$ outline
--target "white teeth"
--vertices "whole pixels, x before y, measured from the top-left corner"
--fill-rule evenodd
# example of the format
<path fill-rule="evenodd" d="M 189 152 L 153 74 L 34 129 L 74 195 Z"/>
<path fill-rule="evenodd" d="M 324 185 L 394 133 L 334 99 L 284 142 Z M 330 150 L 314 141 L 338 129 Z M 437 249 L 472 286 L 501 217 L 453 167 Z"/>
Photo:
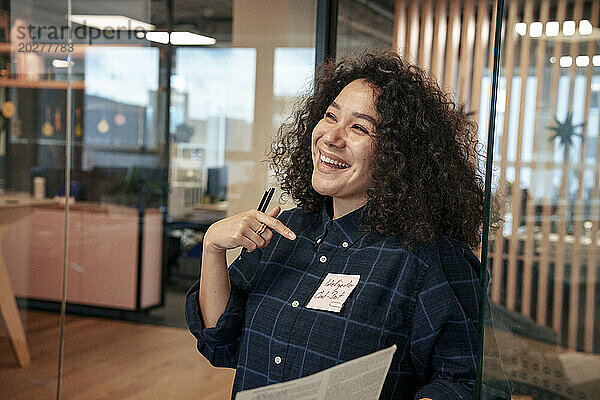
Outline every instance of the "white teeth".
<path fill-rule="evenodd" d="M 327 162 L 327 163 L 339 166 L 343 168 L 348 168 L 349 166 L 348 164 L 341 162 L 336 161 L 325 156 L 321 154 L 321 159 L 323 162 Z"/>

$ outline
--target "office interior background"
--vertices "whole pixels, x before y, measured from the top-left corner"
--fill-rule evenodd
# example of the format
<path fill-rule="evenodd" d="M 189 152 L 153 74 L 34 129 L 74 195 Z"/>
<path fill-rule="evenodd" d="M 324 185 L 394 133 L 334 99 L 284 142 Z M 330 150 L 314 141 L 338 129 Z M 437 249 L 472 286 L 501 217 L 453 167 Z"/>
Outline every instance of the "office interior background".
<path fill-rule="evenodd" d="M 266 187 L 276 182 L 264 161 L 265 151 L 278 127 L 309 92 L 318 62 L 373 47 L 395 49 L 409 62 L 423 66 L 478 121 L 482 167 L 491 183 L 481 255 L 491 278 L 485 281 L 491 302 L 484 314 L 481 373 L 481 398 L 492 398 L 508 381 L 514 399 L 595 399 L 600 391 L 600 140 L 600 28 L 600 0 L 507 0 L 500 3 L 490 0 L 167 0 L 98 1 L 0 0 L 0 269 L 0 399 L 152 399 L 229 399 L 234 371 L 212 368 L 195 349 L 195 341 L 186 328 L 183 313 L 184 290 L 198 277 L 203 233 L 213 221 L 255 207 Z M 494 89 L 493 61 L 499 62 Z M 283 208 L 295 206 L 283 198 Z M 496 31 L 501 40 L 495 53 Z"/>

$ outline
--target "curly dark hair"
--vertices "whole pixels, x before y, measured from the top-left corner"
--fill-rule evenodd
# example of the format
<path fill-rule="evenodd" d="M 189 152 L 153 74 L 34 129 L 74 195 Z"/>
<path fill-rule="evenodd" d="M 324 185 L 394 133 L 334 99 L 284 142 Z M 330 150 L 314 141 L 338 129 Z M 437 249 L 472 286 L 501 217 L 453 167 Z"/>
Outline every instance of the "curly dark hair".
<path fill-rule="evenodd" d="M 399 238 L 408 245 L 431 242 L 442 236 L 453 237 L 474 248 L 479 245 L 483 215 L 483 176 L 478 167 L 477 150 L 477 124 L 441 90 L 435 81 L 426 71 L 405 62 L 394 52 L 377 50 L 343 58 L 340 62 L 329 62 L 321 66 L 314 88 L 314 93 L 302 102 L 293 117 L 279 129 L 269 151 L 270 164 L 279 179 L 283 193 L 290 196 L 305 213 L 314 213 L 320 210 L 327 198 L 314 190 L 311 181 L 313 166 L 311 150 L 311 134 L 328 107 L 344 87 L 354 80 L 362 79 L 372 85 L 378 95 L 375 104 L 380 118 L 375 133 L 377 138 L 372 167 L 372 186 L 367 190 L 366 223 L 368 229 Z"/>

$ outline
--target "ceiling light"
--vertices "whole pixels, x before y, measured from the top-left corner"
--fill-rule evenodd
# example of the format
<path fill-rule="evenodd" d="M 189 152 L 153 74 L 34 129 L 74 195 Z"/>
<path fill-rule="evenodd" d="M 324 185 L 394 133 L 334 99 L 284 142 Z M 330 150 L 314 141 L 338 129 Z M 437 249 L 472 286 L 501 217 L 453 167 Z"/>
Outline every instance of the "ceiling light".
<path fill-rule="evenodd" d="M 556 61 L 556 57 L 552 56 L 551 58 L 550 56 L 550 63 L 555 63 Z"/>
<path fill-rule="evenodd" d="M 160 43 L 165 44 L 169 43 L 169 33 L 167 32 L 146 32 L 145 36 L 147 40 Z"/>
<path fill-rule="evenodd" d="M 592 62 L 594 66 L 600 66 L 600 55 L 594 55 L 592 59 Z"/>
<path fill-rule="evenodd" d="M 575 21 L 570 20 L 568 21 L 564 21 L 563 26 L 563 34 L 566 36 L 570 36 L 574 35 L 575 31 L 576 24 Z"/>
<path fill-rule="evenodd" d="M 530 26 L 530 36 L 533 37 L 539 37 L 542 35 L 543 29 L 543 24 L 540 22 L 532 22 Z"/>
<path fill-rule="evenodd" d="M 172 32 L 170 35 L 170 40 L 171 44 L 176 45 L 212 45 L 216 43 L 216 40 L 213 38 L 197 34 L 190 32 Z"/>
<path fill-rule="evenodd" d="M 69 65 L 69 61 L 66 60 L 54 59 L 52 62 L 53 67 L 58 68 L 67 68 Z M 70 64 L 72 67 L 74 63 L 71 60 Z"/>
<path fill-rule="evenodd" d="M 593 29 L 592 25 L 591 24 L 588 20 L 581 20 L 579 23 L 579 33 L 582 35 L 589 35 L 592 33 Z"/>
<path fill-rule="evenodd" d="M 92 27 L 101 30 L 127 30 L 131 31 L 136 30 L 140 30 L 151 31 L 155 29 L 154 25 L 141 21 L 121 15 L 71 15 L 71 21 L 81 25 Z"/>
<path fill-rule="evenodd" d="M 551 21 L 546 23 L 546 35 L 549 36 L 557 36 L 559 32 L 559 23 L 556 21 Z"/>
<path fill-rule="evenodd" d="M 575 61 L 577 66 L 580 67 L 587 67 L 589 64 L 589 57 L 587 56 L 577 56 Z"/>
<path fill-rule="evenodd" d="M 559 62 L 561 67 L 570 67 L 572 64 L 572 58 L 569 56 L 562 56 Z"/>
<path fill-rule="evenodd" d="M 515 31 L 521 36 L 525 36 L 525 35 L 527 31 L 527 25 L 528 24 L 520 22 L 522 23 L 517 23 L 515 26 Z"/>

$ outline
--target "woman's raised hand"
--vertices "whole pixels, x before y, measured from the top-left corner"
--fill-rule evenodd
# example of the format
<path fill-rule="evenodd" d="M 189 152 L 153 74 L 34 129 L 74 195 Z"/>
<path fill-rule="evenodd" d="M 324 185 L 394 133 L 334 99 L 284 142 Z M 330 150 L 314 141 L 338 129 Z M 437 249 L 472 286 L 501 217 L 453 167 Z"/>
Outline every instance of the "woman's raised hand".
<path fill-rule="evenodd" d="M 219 221 L 210 226 L 204 237 L 204 241 L 205 249 L 209 249 L 223 253 L 227 250 L 236 248 L 242 245 L 250 253 L 257 248 L 262 248 L 268 245 L 273 236 L 272 230 L 276 231 L 289 240 L 293 240 L 297 237 L 291 230 L 280 221 L 275 218 L 280 213 L 280 207 L 277 206 L 268 212 L 264 213 L 257 210 L 249 210 Z M 262 224 L 266 224 L 266 229 L 263 230 L 261 234 L 256 233 L 261 229 Z"/>

